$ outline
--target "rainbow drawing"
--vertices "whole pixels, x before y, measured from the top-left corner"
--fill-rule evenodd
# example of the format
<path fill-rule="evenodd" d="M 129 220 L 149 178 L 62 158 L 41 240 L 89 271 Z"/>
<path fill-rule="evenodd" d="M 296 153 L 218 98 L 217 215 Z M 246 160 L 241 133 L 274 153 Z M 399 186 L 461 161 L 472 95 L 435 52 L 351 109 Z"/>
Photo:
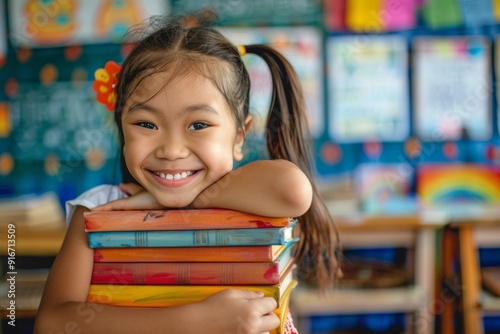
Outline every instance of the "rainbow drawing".
<path fill-rule="evenodd" d="M 374 163 L 372 164 L 360 164 L 355 171 L 355 181 L 357 193 L 362 201 L 375 201 L 379 202 L 387 200 L 394 197 L 401 197 L 408 196 L 411 191 L 411 184 L 413 176 L 413 173 L 408 171 L 397 164 L 382 164 Z"/>
<path fill-rule="evenodd" d="M 462 202 L 484 204 L 490 204 L 500 202 L 500 166 L 495 166 L 475 164 L 455 164 L 451 165 L 435 164 L 427 164 L 418 168 L 417 177 L 417 192 L 423 204 L 430 204 L 435 205 Z"/>

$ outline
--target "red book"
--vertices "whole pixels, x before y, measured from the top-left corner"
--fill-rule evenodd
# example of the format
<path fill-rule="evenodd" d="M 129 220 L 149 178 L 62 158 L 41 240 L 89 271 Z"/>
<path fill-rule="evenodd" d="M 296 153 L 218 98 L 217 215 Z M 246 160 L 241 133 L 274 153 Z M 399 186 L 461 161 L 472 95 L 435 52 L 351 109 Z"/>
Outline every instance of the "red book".
<path fill-rule="evenodd" d="M 279 256 L 289 244 L 293 244 L 294 240 L 284 245 L 254 246 L 187 247 L 166 247 L 162 248 L 158 247 L 138 248 L 102 248 L 94 249 L 94 262 L 193 262 L 268 262 L 276 260 Z"/>
<path fill-rule="evenodd" d="M 276 260 L 269 262 L 157 262 L 102 262 L 94 263 L 92 278 L 91 284 L 126 284 L 131 285 L 135 284 L 148 285 L 240 285 L 279 284 L 281 276 L 293 265 L 292 248 L 289 244 Z"/>
<path fill-rule="evenodd" d="M 286 227 L 294 224 L 294 219 L 286 217 L 268 217 L 256 215 L 238 211 L 223 209 L 175 209 L 171 210 L 135 211 L 93 211 L 84 213 L 86 232 L 107 231 L 134 231 L 157 230 L 193 230 L 214 229 L 265 228 Z"/>

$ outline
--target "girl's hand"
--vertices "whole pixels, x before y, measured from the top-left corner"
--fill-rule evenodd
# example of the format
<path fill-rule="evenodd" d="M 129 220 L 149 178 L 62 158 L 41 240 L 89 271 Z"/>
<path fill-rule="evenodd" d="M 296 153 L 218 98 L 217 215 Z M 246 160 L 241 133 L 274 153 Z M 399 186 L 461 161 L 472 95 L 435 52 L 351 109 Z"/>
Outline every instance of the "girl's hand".
<path fill-rule="evenodd" d="M 162 209 L 163 207 L 155 200 L 153 196 L 142 187 L 136 184 L 132 183 L 125 184 L 120 184 L 119 186 L 122 191 L 130 195 L 130 197 L 113 201 L 103 205 L 97 207 L 92 209 L 92 211 L 113 210 L 147 210 Z"/>
<path fill-rule="evenodd" d="M 276 301 L 270 297 L 263 297 L 262 293 L 246 290 L 232 289 L 228 289 L 210 296 L 202 302 L 192 305 L 200 309 L 196 310 L 197 318 L 204 329 L 203 331 L 212 333 L 241 333 L 254 334 L 267 333 L 280 325 L 280 321 L 273 311 L 277 306 Z"/>

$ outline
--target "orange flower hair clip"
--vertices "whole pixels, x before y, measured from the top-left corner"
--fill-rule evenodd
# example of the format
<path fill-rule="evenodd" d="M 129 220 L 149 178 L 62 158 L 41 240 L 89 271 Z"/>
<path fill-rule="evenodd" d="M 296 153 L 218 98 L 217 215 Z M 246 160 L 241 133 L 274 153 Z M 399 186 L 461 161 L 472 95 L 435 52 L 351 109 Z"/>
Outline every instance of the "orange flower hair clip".
<path fill-rule="evenodd" d="M 118 82 L 118 76 L 121 70 L 121 66 L 113 61 L 108 61 L 105 65 L 104 69 L 102 68 L 96 70 L 94 75 L 95 79 L 92 87 L 96 91 L 97 95 L 97 101 L 105 105 L 108 111 L 113 112 L 115 107 L 117 97 L 116 93 L 116 89 Z"/>

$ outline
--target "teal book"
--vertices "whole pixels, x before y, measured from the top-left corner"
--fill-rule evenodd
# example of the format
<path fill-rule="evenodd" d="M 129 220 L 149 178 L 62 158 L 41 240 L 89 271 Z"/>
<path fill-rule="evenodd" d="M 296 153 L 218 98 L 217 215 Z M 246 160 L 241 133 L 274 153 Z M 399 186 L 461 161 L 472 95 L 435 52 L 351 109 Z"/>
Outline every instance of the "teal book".
<path fill-rule="evenodd" d="M 212 246 L 250 246 L 281 245 L 293 240 L 293 226 L 278 228 L 252 229 L 199 230 L 181 230 L 171 231 L 163 230 L 133 231 L 88 232 L 89 246 L 92 248 L 107 248 L 112 247 L 116 248 L 131 247 L 179 247 Z"/>

